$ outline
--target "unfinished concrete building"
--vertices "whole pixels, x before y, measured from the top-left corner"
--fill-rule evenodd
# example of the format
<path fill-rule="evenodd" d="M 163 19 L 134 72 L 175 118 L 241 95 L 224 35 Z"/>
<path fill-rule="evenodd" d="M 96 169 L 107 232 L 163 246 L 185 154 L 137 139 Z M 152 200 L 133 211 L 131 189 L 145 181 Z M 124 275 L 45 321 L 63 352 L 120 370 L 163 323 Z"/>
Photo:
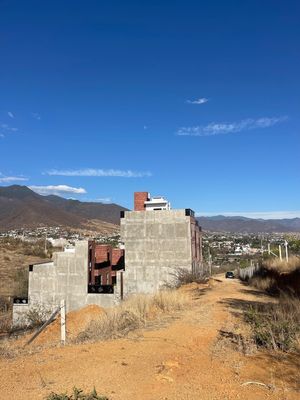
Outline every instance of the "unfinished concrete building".
<path fill-rule="evenodd" d="M 125 246 L 124 293 L 128 295 L 134 293 L 153 293 L 164 285 L 172 282 L 177 269 L 185 269 L 189 271 L 200 271 L 202 267 L 202 241 L 201 230 L 192 210 L 188 209 L 171 210 L 168 201 L 161 197 L 151 198 L 148 192 L 135 192 L 134 197 L 134 211 L 127 211 L 122 213 L 121 224 L 121 236 Z M 152 206 L 149 211 L 149 203 Z"/>

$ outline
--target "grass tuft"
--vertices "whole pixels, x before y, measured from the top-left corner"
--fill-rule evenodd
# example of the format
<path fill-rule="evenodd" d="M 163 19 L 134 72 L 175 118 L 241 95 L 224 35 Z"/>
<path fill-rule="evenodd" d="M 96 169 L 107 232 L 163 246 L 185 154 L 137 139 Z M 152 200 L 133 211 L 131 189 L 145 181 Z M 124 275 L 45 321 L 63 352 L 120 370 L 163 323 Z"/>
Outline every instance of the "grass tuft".
<path fill-rule="evenodd" d="M 52 392 L 51 394 L 46 397 L 46 400 L 109 400 L 108 397 L 102 395 L 98 395 L 95 389 L 95 387 L 92 392 L 88 394 L 85 394 L 82 390 L 75 387 L 73 389 L 73 393 L 70 395 L 65 394 L 67 393 L 57 394 Z"/>

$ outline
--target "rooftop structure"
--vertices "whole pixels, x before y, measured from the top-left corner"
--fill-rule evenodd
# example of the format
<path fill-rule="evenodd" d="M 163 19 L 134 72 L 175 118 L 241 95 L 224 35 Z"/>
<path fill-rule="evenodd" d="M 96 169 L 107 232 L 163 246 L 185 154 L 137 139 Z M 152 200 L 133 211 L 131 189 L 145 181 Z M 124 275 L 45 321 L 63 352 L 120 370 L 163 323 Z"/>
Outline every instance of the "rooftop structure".
<path fill-rule="evenodd" d="M 151 197 L 149 193 L 147 192 L 135 192 L 134 195 L 134 211 L 151 211 L 166 210 L 170 210 L 171 208 L 170 202 L 164 198 L 165 197 L 159 196 Z"/>

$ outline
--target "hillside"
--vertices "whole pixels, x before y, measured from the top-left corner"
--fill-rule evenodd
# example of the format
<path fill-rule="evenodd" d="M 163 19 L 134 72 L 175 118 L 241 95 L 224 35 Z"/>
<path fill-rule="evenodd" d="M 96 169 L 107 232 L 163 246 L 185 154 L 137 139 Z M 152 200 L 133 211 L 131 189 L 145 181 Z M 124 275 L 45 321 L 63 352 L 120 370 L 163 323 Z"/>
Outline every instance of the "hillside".
<path fill-rule="evenodd" d="M 232 217 L 221 216 L 207 217 L 199 217 L 197 218 L 203 230 L 218 232 L 247 233 L 263 233 L 286 232 L 300 232 L 300 218 L 286 219 L 270 219 L 266 220 L 260 219 L 254 219 L 243 217 L 236 216 Z"/>
<path fill-rule="evenodd" d="M 66 226 L 76 228 L 82 228 L 86 226 L 89 220 L 103 221 L 112 224 L 119 224 L 120 211 L 126 209 L 115 204 L 88 203 L 84 203 L 77 201 L 64 199 L 57 196 L 42 196 L 34 192 L 25 186 L 14 185 L 6 187 L 0 187 L 0 231 L 23 228 L 34 228 L 40 226 Z"/>

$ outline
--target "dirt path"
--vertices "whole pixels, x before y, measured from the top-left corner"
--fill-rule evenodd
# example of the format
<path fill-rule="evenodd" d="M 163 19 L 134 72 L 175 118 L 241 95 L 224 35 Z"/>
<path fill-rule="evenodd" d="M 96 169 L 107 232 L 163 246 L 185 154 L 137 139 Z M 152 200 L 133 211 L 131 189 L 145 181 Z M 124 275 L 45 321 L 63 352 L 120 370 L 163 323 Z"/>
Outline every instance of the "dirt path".
<path fill-rule="evenodd" d="M 0 399 L 32 400 L 45 398 L 51 391 L 58 392 L 70 391 L 74 385 L 90 392 L 94 386 L 98 392 L 106 395 L 112 400 L 127 400 L 131 399 L 152 400 L 168 400 L 261 399 L 274 399 L 297 400 L 300 395 L 298 383 L 300 376 L 294 361 L 289 359 L 282 360 L 260 353 L 245 355 L 231 347 L 229 340 L 217 340 L 220 329 L 229 334 L 232 327 L 237 331 L 244 328 L 239 326 L 239 312 L 246 303 L 257 301 L 270 301 L 267 297 L 244 286 L 237 280 L 217 279 L 210 288 L 194 291 L 195 298 L 190 309 L 179 315 L 163 326 L 137 332 L 126 339 L 47 349 L 10 360 L 0 360 Z M 241 385 L 250 381 L 257 381 L 270 385 L 271 389 L 253 384 Z"/>

